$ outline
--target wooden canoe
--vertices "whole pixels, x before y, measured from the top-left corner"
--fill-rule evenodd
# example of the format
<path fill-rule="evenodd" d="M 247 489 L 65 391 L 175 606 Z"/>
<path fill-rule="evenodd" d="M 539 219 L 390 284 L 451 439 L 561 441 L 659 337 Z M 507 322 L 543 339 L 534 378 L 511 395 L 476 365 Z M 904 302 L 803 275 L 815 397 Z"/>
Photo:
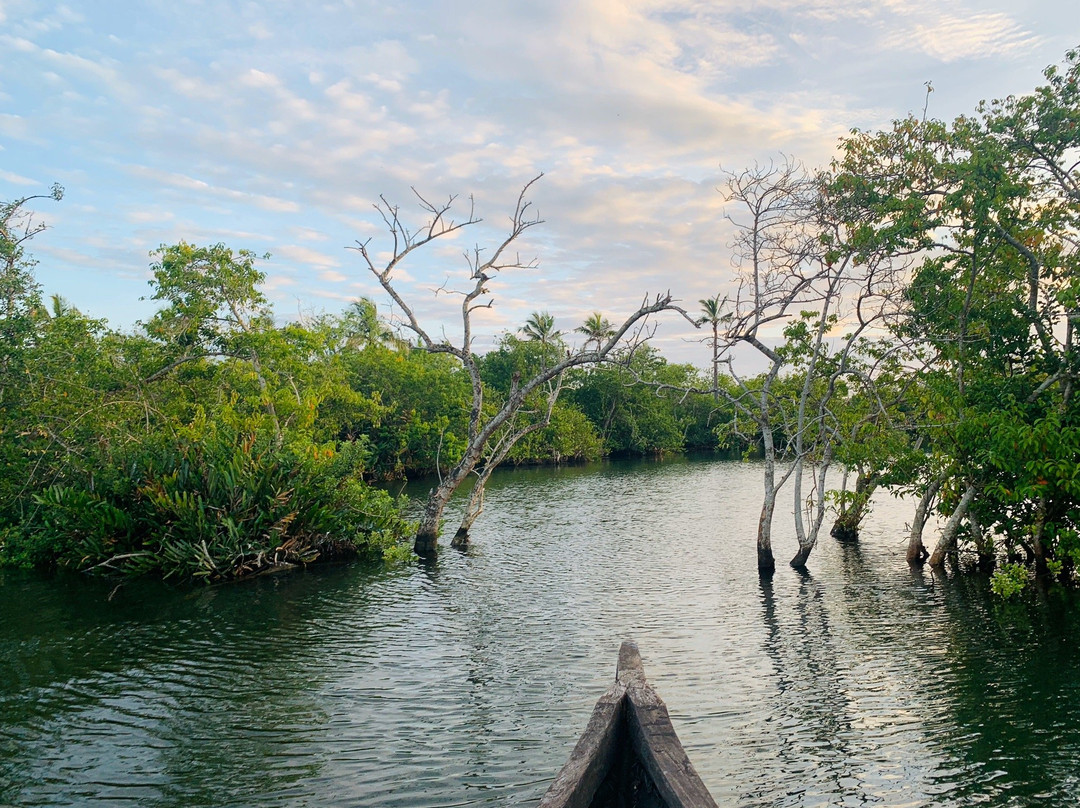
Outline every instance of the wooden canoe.
<path fill-rule="evenodd" d="M 540 802 L 539 808 L 718 808 L 689 760 L 677 736 L 664 703 L 645 678 L 637 644 L 627 641 L 620 649 L 616 681 L 598 700 L 587 726 L 566 763 Z"/>

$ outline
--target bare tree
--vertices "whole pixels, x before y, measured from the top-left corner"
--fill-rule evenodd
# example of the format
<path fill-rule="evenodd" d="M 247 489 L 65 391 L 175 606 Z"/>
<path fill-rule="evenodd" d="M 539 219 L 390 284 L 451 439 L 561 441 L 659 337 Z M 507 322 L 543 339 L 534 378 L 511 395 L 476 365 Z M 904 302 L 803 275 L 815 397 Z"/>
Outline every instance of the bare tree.
<path fill-rule="evenodd" d="M 486 485 L 492 473 L 506 458 L 511 450 L 517 442 L 528 435 L 545 428 L 549 425 L 554 407 L 562 388 L 563 374 L 549 381 L 544 411 L 538 419 L 532 421 L 520 417 L 531 415 L 521 410 L 511 418 L 498 437 L 494 438 L 488 454 L 481 469 L 473 471 L 478 476 L 466 505 L 461 522 L 452 542 L 452 547 L 463 548 L 468 545 L 471 528 L 483 510 Z"/>
<path fill-rule="evenodd" d="M 740 216 L 724 215 L 737 229 L 732 245 L 738 285 L 734 297 L 724 297 L 709 315 L 719 326 L 712 359 L 717 366 L 725 366 L 734 384 L 731 391 L 713 390 L 727 396 L 738 412 L 754 424 L 762 444 L 764 464 L 764 493 L 757 533 L 757 556 L 759 573 L 770 576 L 776 567 L 772 547 L 772 526 L 777 494 L 794 470 L 793 465 L 777 479 L 777 459 L 782 450 L 777 445 L 777 411 L 773 396 L 774 387 L 787 360 L 784 354 L 766 344 L 766 330 L 788 318 L 793 310 L 812 300 L 815 277 L 808 273 L 804 258 L 810 248 L 803 224 L 811 208 L 813 187 L 801 166 L 787 159 L 779 165 L 758 166 L 728 175 L 724 191 L 727 201 L 739 206 Z M 750 346 L 767 364 L 767 370 L 753 379 L 744 378 L 735 366 L 736 350 L 743 345 Z"/>
<path fill-rule="evenodd" d="M 544 366 L 529 379 L 515 378 L 503 404 L 494 415 L 483 415 L 484 389 L 473 343 L 473 313 L 492 306 L 490 282 L 502 272 L 538 266 L 536 260 L 524 261 L 510 250 L 526 231 L 542 223 L 525 196 L 541 175 L 528 182 L 519 193 L 506 236 L 488 253 L 478 246 L 466 254 L 467 283 L 461 291 L 444 287 L 438 291 L 460 295 L 461 341 L 455 344 L 445 336 L 433 338 L 395 285 L 394 272 L 408 256 L 432 242 L 480 222 L 471 203 L 466 217 L 458 221 L 452 218 L 455 196 L 442 203 L 431 202 L 413 189 L 426 220 L 414 230 L 402 218 L 399 208 L 383 198 L 375 205 L 393 242 L 389 259 L 383 264 L 369 247 L 370 241 L 358 242 L 354 248 L 402 314 L 402 326 L 416 335 L 423 350 L 453 356 L 467 372 L 471 384 L 472 398 L 465 450 L 429 492 L 414 542 L 414 550 L 422 556 L 435 553 L 441 518 L 449 499 L 481 463 L 488 451 L 488 466 L 482 471 L 455 544 L 465 545 L 471 521 L 482 507 L 483 487 L 490 472 L 520 438 L 534 429 L 527 425 L 515 428 L 513 423 L 527 401 L 536 391 L 547 390 L 551 406 L 558 394 L 560 380 L 568 368 L 603 361 L 617 346 L 644 342 L 652 333 L 647 321 L 650 315 L 671 309 L 690 319 L 674 302 L 670 292 L 645 297 L 640 306 L 603 340 L 568 353 L 560 360 Z M 487 449 L 494 439 L 494 451 Z"/>
<path fill-rule="evenodd" d="M 733 384 L 722 389 L 714 380 L 712 393 L 729 399 L 738 414 L 753 423 L 764 453 L 763 500 L 757 535 L 758 572 L 768 575 L 776 568 L 772 550 L 772 527 L 779 490 L 793 479 L 794 525 L 800 548 L 790 564 L 802 569 L 817 541 L 826 511 L 826 477 L 841 436 L 842 378 L 852 379 L 872 388 L 874 372 L 859 356 L 865 335 L 886 316 L 887 302 L 895 290 L 895 276 L 886 262 L 868 261 L 857 265 L 852 252 L 844 249 L 844 233 L 831 214 L 825 176 L 810 174 L 797 162 L 789 160 L 728 175 L 726 199 L 738 207 L 738 214 L 726 216 L 736 229 L 733 246 L 737 288 L 733 296 L 703 302 L 706 318 L 714 327 L 713 365 L 724 366 Z M 767 363 L 765 372 L 747 378 L 736 368 L 736 351 L 745 344 Z M 810 485 L 804 496 L 804 477 L 810 473 Z"/>

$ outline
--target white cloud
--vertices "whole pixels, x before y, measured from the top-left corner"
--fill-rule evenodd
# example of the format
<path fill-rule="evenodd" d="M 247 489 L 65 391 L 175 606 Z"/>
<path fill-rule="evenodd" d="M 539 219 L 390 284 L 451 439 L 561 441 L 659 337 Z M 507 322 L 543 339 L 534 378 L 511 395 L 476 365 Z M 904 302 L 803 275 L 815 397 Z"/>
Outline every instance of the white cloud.
<path fill-rule="evenodd" d="M 314 241 L 323 242 L 327 240 L 328 236 L 325 232 L 306 227 L 294 227 L 289 227 L 289 231 L 295 238 L 306 241 Z"/>
<path fill-rule="evenodd" d="M 320 268 L 341 266 L 340 260 L 319 251 L 298 245 L 287 244 L 276 246 L 273 251 L 275 255 L 295 263 L 313 266 Z"/>
<path fill-rule="evenodd" d="M 887 47 L 901 49 L 908 48 L 915 49 L 946 63 L 975 58 L 987 59 L 1021 51 L 1029 51 L 1038 44 L 1038 38 L 1032 35 L 1007 15 L 1000 13 L 978 13 L 962 17 L 945 14 L 940 14 L 929 23 L 916 23 L 907 31 L 896 33 L 884 42 Z"/>
<path fill-rule="evenodd" d="M 820 165 L 848 126 L 878 127 L 921 100 L 922 81 L 962 76 L 972 100 L 994 94 L 999 79 L 1023 74 L 1034 87 L 1039 66 L 1061 58 L 1046 45 L 1057 27 L 1031 13 L 954 0 L 558 0 L 526 6 L 493 0 L 453 3 L 419 0 L 370 8 L 363 14 L 340 3 L 305 6 L 301 25 L 291 4 L 219 4 L 220 25 L 210 31 L 186 5 L 146 4 L 137 40 L 92 3 L 58 27 L 7 25 L 0 76 L 6 100 L 0 118 L 5 167 L 19 177 L 60 176 L 73 196 L 64 205 L 64 226 L 48 233 L 74 251 L 106 251 L 89 236 L 130 246 L 123 255 L 107 254 L 117 272 L 145 273 L 145 251 L 159 243 L 223 241 L 276 255 L 264 268 L 277 288 L 332 300 L 354 298 L 333 287 L 365 276 L 357 256 L 339 252 L 359 238 L 386 252 L 386 231 L 371 207 L 382 192 L 416 223 L 412 186 L 434 199 L 474 193 L 483 224 L 415 256 L 397 277 L 428 314 L 456 322 L 450 297 L 430 294 L 446 277 L 460 278 L 462 250 L 499 238 L 520 185 L 545 170 L 532 195 L 546 223 L 520 245 L 523 257 L 540 256 L 541 269 L 501 279 L 494 312 L 485 312 L 484 329 L 509 328 L 537 307 L 573 322 L 597 308 L 613 317 L 638 305 L 642 293 L 668 288 L 691 301 L 716 293 L 730 276 L 717 165 L 736 168 L 781 150 Z M 44 16 L 0 0 L 0 16 L 42 20 Z M 71 203 L 80 192 L 113 217 L 82 213 Z M 383 300 L 373 280 L 362 288 Z"/>
<path fill-rule="evenodd" d="M 247 30 L 250 36 L 259 41 L 265 41 L 273 38 L 274 34 L 264 21 L 259 21 L 250 25 Z"/>
<path fill-rule="evenodd" d="M 173 188 L 202 193 L 220 200 L 227 200 L 252 205 L 265 211 L 281 213 L 293 213 L 300 209 L 298 203 L 288 199 L 238 190 L 226 187 L 216 186 L 202 180 L 178 173 L 163 171 L 146 166 L 133 165 L 126 167 L 129 173 L 140 178 Z"/>
<path fill-rule="evenodd" d="M 30 135 L 29 128 L 26 120 L 22 116 L 6 113 L 0 113 L 0 133 L 10 138 L 29 139 Z"/>
<path fill-rule="evenodd" d="M 162 222 L 171 220 L 175 218 L 175 214 L 170 211 L 158 209 L 152 210 L 143 210 L 131 211 L 126 214 L 127 221 L 137 224 Z"/>
<path fill-rule="evenodd" d="M 38 181 L 8 171 L 0 170 L 0 179 L 16 185 L 31 186 L 42 185 Z"/>

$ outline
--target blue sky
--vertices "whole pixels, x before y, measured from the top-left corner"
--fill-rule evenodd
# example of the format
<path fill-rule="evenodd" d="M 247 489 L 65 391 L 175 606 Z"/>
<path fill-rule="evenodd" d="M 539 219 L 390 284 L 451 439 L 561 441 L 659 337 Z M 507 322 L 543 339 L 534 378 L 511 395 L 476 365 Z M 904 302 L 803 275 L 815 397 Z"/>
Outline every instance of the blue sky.
<path fill-rule="evenodd" d="M 53 181 L 66 186 L 65 199 L 36 206 L 51 228 L 32 244 L 45 292 L 60 292 L 83 311 L 124 329 L 153 312 L 146 295 L 150 250 L 179 240 L 269 252 L 267 292 L 282 319 L 300 312 L 338 311 L 361 294 L 372 296 L 389 316 L 388 302 L 348 245 L 370 238 L 376 251 L 389 246 L 371 206 L 381 193 L 412 213 L 411 186 L 434 199 L 472 195 L 484 223 L 415 257 L 398 278 L 423 319 L 452 326 L 458 299 L 431 291 L 463 276 L 462 251 L 495 241 L 524 182 L 544 171 L 531 197 L 544 221 L 521 246 L 522 258 L 539 258 L 539 268 L 508 275 L 493 286 L 495 306 L 480 317 L 481 343 L 520 325 L 531 310 L 549 310 L 568 331 L 597 309 L 615 321 L 636 308 L 644 295 L 670 289 L 690 307 L 731 285 L 730 231 L 722 219 L 721 168 L 737 169 L 787 153 L 812 167 L 826 164 L 840 135 L 853 127 L 876 128 L 923 107 L 926 81 L 934 82 L 929 114 L 946 119 L 971 111 L 980 99 L 1030 91 L 1041 81 L 1041 70 L 1080 42 L 1080 21 L 1070 0 L 645 0 L 370 2 L 200 2 L 193 0 L 63 3 L 0 0 L 0 199 L 47 192 Z M 705 365 L 706 352 L 686 325 L 673 321 L 659 332 L 658 346 L 672 357 Z"/>

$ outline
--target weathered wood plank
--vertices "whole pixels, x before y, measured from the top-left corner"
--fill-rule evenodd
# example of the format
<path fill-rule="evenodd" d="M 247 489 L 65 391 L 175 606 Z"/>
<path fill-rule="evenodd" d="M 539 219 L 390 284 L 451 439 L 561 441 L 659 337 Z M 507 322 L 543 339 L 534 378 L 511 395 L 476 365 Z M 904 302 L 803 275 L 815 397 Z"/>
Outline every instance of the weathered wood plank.
<path fill-rule="evenodd" d="M 589 808 L 597 791 L 608 772 L 614 764 L 623 745 L 624 707 L 626 688 L 624 684 L 616 682 L 598 700 L 584 732 L 572 752 L 570 757 L 540 802 L 539 808 Z"/>
<path fill-rule="evenodd" d="M 626 719 L 630 738 L 635 752 L 668 808 L 717 808 L 716 803 L 695 770 L 676 734 L 665 704 L 643 676 L 628 684 L 627 691 Z"/>
<path fill-rule="evenodd" d="M 619 654 L 616 679 L 625 683 L 631 679 L 644 678 L 643 666 L 637 643 L 629 640 L 622 643 Z"/>

